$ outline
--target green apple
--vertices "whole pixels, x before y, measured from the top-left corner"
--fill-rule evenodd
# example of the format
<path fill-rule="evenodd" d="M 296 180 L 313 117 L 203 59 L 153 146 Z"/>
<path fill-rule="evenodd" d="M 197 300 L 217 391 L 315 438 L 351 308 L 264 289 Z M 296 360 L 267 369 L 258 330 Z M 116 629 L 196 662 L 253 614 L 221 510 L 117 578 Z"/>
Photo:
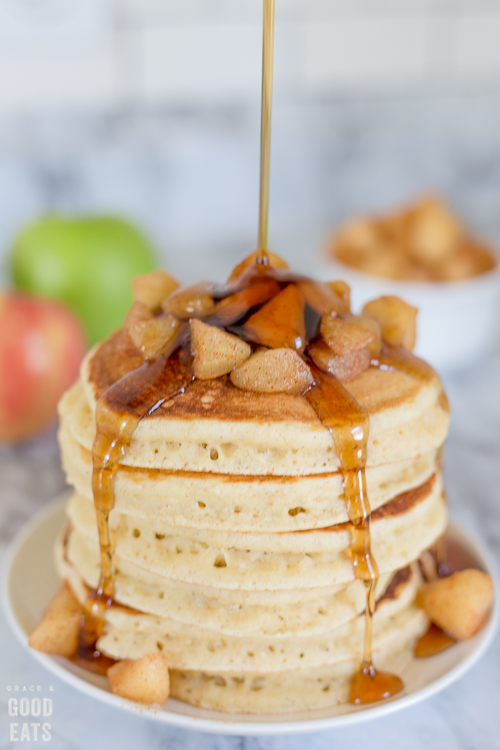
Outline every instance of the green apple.
<path fill-rule="evenodd" d="M 97 216 L 69 218 L 50 214 L 27 226 L 16 239 L 11 256 L 11 271 L 13 280 L 18 289 L 65 303 L 77 313 L 84 325 L 91 343 L 101 340 L 120 327 L 132 302 L 131 279 L 136 276 L 151 272 L 156 266 L 154 251 L 149 242 L 137 228 L 120 218 Z"/>

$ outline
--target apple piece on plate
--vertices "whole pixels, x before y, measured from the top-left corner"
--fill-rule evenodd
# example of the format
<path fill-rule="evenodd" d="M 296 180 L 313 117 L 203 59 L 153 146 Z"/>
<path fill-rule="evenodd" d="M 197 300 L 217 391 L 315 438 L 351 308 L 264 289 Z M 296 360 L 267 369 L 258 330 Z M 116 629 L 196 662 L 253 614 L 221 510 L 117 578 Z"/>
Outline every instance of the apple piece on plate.
<path fill-rule="evenodd" d="M 299 351 L 303 351 L 305 343 L 304 303 L 301 293 L 295 284 L 290 284 L 249 318 L 243 329 L 246 337 L 255 343 L 272 348 L 288 347 Z"/>
<path fill-rule="evenodd" d="M 167 701 L 170 690 L 170 684 L 167 657 L 162 654 L 148 654 L 140 659 L 119 661 L 108 669 L 107 673 L 113 693 L 129 700 L 149 704 L 163 705 Z"/>
<path fill-rule="evenodd" d="M 83 609 L 69 585 L 66 582 L 50 603 L 44 613 L 42 620 L 32 633 L 29 639 L 29 646 L 41 652 L 60 655 L 69 658 L 75 654 L 78 644 L 78 634 L 83 613 Z"/>
<path fill-rule="evenodd" d="M 241 340 L 238 336 L 225 332 L 214 326 L 209 325 L 197 319 L 190 320 L 192 352 L 194 356 L 193 367 L 196 378 L 204 380 L 219 377 L 230 372 L 251 356 L 251 348 L 249 344 Z"/>
<path fill-rule="evenodd" d="M 423 608 L 430 620 L 451 636 L 459 640 L 464 640 L 474 635 L 484 624 L 493 602 L 493 584 L 490 576 L 477 569 L 467 569 L 455 573 L 447 577 L 439 578 L 424 585 L 419 591 L 417 597 L 417 604 Z"/>
<path fill-rule="evenodd" d="M 381 325 L 383 339 L 392 346 L 402 346 L 410 351 L 414 348 L 416 340 L 416 323 L 417 309 L 395 296 L 383 296 L 365 304 L 363 313 L 376 319 Z"/>
<path fill-rule="evenodd" d="M 143 303 L 153 312 L 159 310 L 162 302 L 174 291 L 181 285 L 169 274 L 164 271 L 160 270 L 152 273 L 137 277 L 132 280 L 132 287 L 134 300 Z"/>
<path fill-rule="evenodd" d="M 79 366 L 86 349 L 85 336 L 81 325 L 72 312 L 60 304 L 18 293 L 2 293 L 0 297 L 0 441 L 13 441 L 31 437 L 50 425 L 55 418 L 57 403 L 64 392 L 74 381 L 78 375 Z"/>
<path fill-rule="evenodd" d="M 309 368 L 297 352 L 289 348 L 280 348 L 259 351 L 254 354 L 245 362 L 231 373 L 231 381 L 237 387 L 243 390 L 265 393 L 274 393 L 283 392 L 293 394 L 301 394 L 313 384 L 314 380 Z"/>

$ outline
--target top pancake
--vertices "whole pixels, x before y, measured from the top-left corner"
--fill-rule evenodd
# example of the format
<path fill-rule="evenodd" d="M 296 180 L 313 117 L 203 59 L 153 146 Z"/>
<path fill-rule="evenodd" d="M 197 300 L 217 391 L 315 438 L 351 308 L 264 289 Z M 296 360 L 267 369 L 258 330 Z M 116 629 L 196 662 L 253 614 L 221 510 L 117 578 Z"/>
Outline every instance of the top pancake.
<path fill-rule="evenodd" d="M 233 386 L 227 376 L 212 380 L 195 380 L 186 391 L 165 402 L 138 424 L 123 464 L 132 466 L 170 470 L 213 472 L 240 475 L 301 475 L 338 471 L 340 463 L 330 432 L 324 427 L 306 398 L 285 394 L 267 394 L 242 391 Z M 441 447 L 447 434 L 449 415 L 438 377 L 429 366 L 416 374 L 409 371 L 371 367 L 344 387 L 367 413 L 370 423 L 366 465 L 373 466 L 416 457 Z M 104 390 L 132 367 L 137 367 L 141 362 L 121 331 L 87 354 L 81 370 L 81 386 L 77 386 L 64 397 L 60 406 L 61 417 L 77 442 L 90 451 L 95 432 L 94 415 L 97 400 Z"/>

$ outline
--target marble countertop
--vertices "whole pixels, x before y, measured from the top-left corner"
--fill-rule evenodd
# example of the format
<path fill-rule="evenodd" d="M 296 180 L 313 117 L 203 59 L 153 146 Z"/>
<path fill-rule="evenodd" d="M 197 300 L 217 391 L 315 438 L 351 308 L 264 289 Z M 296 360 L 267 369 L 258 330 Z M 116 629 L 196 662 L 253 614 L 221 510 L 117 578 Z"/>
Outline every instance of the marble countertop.
<path fill-rule="evenodd" d="M 48 673 L 23 650 L 8 629 L 4 616 L 0 613 L 0 749 L 17 746 L 9 737 L 8 699 L 14 686 L 42 686 L 43 692 L 53 687 L 52 735 L 50 741 L 30 741 L 30 747 L 42 746 L 60 750 L 128 750 L 134 748 L 200 750 L 300 750 L 306 742 L 311 750 L 331 750 L 338 748 L 381 750 L 391 747 L 401 750 L 491 750 L 498 745 L 498 707 L 500 703 L 500 639 L 496 641 L 490 650 L 468 674 L 452 686 L 423 703 L 390 716 L 357 726 L 309 735 L 253 738 L 228 737 L 196 733 L 151 723 L 146 720 L 100 704 L 69 687 Z M 451 515 L 483 538 L 498 561 L 500 557 L 500 500 L 498 486 L 500 467 L 500 350 L 487 360 L 466 373 L 445 377 L 445 383 L 452 407 L 453 419 L 446 453 L 445 470 Z M 0 448 L 0 550 L 3 555 L 7 544 L 26 520 L 64 488 L 55 435 L 51 433 L 27 445 Z"/>

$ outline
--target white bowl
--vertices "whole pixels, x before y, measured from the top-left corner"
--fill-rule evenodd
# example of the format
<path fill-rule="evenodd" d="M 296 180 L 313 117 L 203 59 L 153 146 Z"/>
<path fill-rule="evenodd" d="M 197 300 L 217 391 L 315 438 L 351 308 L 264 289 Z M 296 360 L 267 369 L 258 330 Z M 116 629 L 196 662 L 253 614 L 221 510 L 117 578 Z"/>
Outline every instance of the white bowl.
<path fill-rule="evenodd" d="M 463 281 L 447 282 L 414 282 L 385 279 L 363 273 L 335 259 L 324 258 L 318 264 L 314 275 L 324 280 L 344 279 L 351 287 L 352 308 L 355 313 L 368 301 L 382 295 L 396 295 L 418 308 L 416 354 L 426 360 L 439 371 L 449 371 L 463 369 L 473 364 L 489 353 L 498 343 L 500 331 L 500 260 L 492 271 Z"/>

